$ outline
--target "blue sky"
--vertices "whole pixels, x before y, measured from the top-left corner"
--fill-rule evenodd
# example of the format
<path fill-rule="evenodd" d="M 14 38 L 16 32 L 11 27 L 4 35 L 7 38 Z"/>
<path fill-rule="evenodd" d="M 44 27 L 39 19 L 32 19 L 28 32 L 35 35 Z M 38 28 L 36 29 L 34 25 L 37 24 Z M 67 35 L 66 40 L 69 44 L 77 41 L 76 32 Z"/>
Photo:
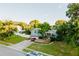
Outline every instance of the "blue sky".
<path fill-rule="evenodd" d="M 0 19 L 5 19 L 9 20 L 20 21 L 28 23 L 32 20 L 37 19 L 41 22 L 47 22 L 51 24 L 54 24 L 56 20 L 63 19 L 68 20 L 68 19 L 65 14 L 66 9 L 67 11 L 67 5 L 69 4 L 63 3 L 42 3 L 44 4 L 40 3 L 35 3 L 37 4 L 31 3 L 10 3 L 4 4 L 6 3 L 2 4 L 4 3 L 1 4 L 0 2 Z"/>

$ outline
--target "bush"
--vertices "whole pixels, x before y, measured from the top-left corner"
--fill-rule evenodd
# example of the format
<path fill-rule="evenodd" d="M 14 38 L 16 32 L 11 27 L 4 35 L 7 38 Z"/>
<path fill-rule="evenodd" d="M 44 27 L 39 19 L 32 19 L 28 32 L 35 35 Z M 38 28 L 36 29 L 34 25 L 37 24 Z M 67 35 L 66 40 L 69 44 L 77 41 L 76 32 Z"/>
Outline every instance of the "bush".
<path fill-rule="evenodd" d="M 43 37 L 41 36 L 39 36 L 39 39 L 43 39 Z"/>
<path fill-rule="evenodd" d="M 61 36 L 57 36 L 53 35 L 50 37 L 51 41 L 62 41 Z"/>
<path fill-rule="evenodd" d="M 51 41 L 55 41 L 56 39 L 54 35 L 53 35 L 50 37 Z"/>
<path fill-rule="evenodd" d="M 26 31 L 22 32 L 23 33 L 30 35 L 31 33 L 31 31 L 29 30 L 24 30 Z"/>
<path fill-rule="evenodd" d="M 8 37 L 14 34 L 12 31 L 10 31 L 8 32 L 0 33 L 0 40 L 4 40 Z"/>

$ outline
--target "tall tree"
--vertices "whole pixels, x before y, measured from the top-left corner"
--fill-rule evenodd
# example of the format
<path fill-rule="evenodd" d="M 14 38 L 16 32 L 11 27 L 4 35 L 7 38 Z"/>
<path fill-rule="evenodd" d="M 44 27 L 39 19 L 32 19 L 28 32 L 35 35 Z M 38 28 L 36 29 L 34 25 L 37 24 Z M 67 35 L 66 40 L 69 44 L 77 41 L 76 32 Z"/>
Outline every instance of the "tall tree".
<path fill-rule="evenodd" d="M 7 19 L 4 23 L 4 25 L 14 25 L 14 22 L 10 20 L 8 21 Z"/>
<path fill-rule="evenodd" d="M 69 16 L 67 17 L 71 18 L 71 20 L 74 20 L 78 18 L 79 18 L 79 3 L 71 3 L 67 6 L 68 10 L 66 12 L 66 16 Z"/>
<path fill-rule="evenodd" d="M 54 27 L 55 29 L 59 29 L 61 26 L 62 25 L 66 23 L 66 21 L 64 20 L 57 20 L 55 23 Z"/>
<path fill-rule="evenodd" d="M 0 20 L 0 39 L 3 40 L 8 37 L 14 34 L 14 30 L 15 32 L 17 30 L 15 24 L 14 26 L 13 21 L 9 21 L 1 22 Z"/>
<path fill-rule="evenodd" d="M 39 25 L 40 30 L 41 28 L 40 32 L 44 38 L 45 35 L 45 32 L 51 29 L 51 27 L 47 22 L 43 22 L 45 23 Z"/>
<path fill-rule="evenodd" d="M 27 25 L 27 24 L 23 22 L 19 22 L 18 26 L 19 24 L 21 26 L 23 30 L 26 30 L 28 26 Z"/>
<path fill-rule="evenodd" d="M 40 22 L 41 21 L 34 19 L 36 20 L 31 21 L 29 24 L 30 28 L 37 28 L 39 26 Z"/>

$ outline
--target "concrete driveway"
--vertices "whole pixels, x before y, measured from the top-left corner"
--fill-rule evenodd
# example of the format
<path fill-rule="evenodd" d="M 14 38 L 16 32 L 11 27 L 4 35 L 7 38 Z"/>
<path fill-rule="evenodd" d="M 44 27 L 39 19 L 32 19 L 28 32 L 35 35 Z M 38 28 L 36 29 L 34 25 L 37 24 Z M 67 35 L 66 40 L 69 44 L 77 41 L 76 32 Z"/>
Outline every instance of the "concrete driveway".
<path fill-rule="evenodd" d="M 33 43 L 34 42 L 32 42 L 29 40 L 25 40 L 21 42 L 13 45 L 12 46 L 8 46 L 8 47 L 16 50 L 21 51 L 26 47 L 27 47 Z"/>
<path fill-rule="evenodd" d="M 23 56 L 25 55 L 21 52 L 7 47 L 2 45 L 0 45 L 0 56 Z"/>

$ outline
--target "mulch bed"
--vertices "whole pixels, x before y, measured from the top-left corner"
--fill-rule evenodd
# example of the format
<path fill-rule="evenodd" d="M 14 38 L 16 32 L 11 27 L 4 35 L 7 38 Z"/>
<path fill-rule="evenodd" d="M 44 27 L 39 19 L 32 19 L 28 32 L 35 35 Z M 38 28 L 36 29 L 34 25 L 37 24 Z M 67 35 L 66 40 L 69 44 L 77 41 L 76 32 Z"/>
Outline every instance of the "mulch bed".
<path fill-rule="evenodd" d="M 34 41 L 37 43 L 40 43 L 47 44 L 51 42 L 48 40 L 42 39 L 38 39 Z"/>

